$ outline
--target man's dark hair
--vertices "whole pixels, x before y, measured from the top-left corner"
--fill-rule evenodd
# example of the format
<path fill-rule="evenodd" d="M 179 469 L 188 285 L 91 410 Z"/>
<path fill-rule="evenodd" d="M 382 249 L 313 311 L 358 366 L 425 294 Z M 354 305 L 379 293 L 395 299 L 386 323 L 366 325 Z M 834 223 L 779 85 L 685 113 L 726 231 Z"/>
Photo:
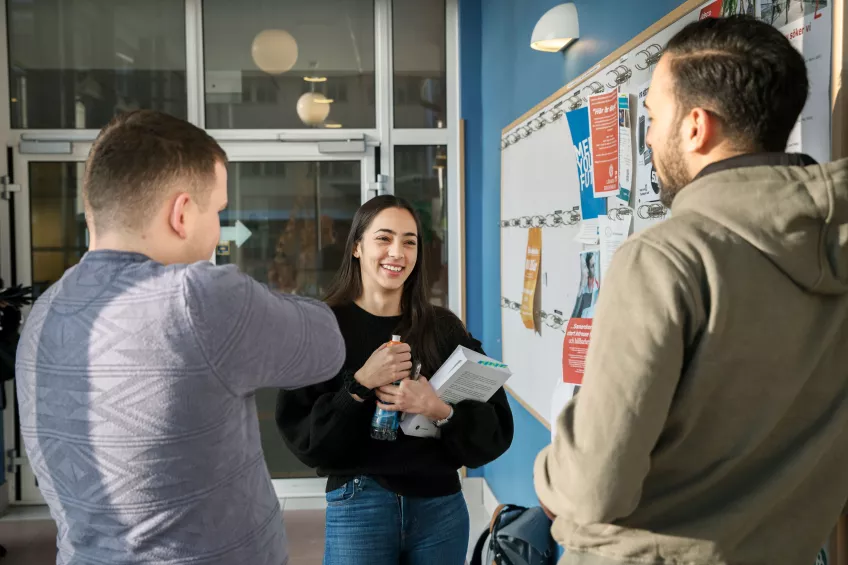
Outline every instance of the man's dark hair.
<path fill-rule="evenodd" d="M 113 119 L 99 134 L 92 147 L 87 160 L 83 186 L 83 195 L 87 211 L 94 224 L 95 232 L 105 232 L 117 227 L 134 231 L 141 230 L 162 204 L 165 198 L 178 186 L 193 196 L 201 207 L 208 205 L 210 184 L 215 180 L 215 163 L 227 164 L 226 154 L 214 139 L 201 129 L 185 121 L 163 113 L 150 110 L 141 110 L 122 114 Z"/>
<path fill-rule="evenodd" d="M 776 152 L 784 151 L 790 134 L 806 102 L 809 87 L 806 68 L 803 57 L 783 34 L 772 26 L 748 16 L 733 16 L 726 18 L 709 18 L 688 25 L 670 40 L 666 48 L 681 116 L 698 106 L 719 118 L 726 135 L 736 147 L 742 150 Z"/>

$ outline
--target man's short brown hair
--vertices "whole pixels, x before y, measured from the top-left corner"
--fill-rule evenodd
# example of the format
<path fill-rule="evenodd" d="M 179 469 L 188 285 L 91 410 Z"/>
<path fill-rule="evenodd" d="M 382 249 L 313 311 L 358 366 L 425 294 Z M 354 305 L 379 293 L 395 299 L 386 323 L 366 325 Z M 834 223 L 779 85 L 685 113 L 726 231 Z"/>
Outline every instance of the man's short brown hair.
<path fill-rule="evenodd" d="M 83 195 L 87 211 L 96 231 L 102 233 L 119 227 L 126 230 L 141 231 L 161 206 L 165 198 L 178 186 L 193 196 L 201 207 L 208 204 L 210 184 L 214 183 L 216 162 L 227 163 L 226 154 L 214 139 L 201 129 L 185 121 L 163 113 L 150 110 L 141 110 L 118 115 L 102 130 L 93 144 L 86 165 L 83 186 Z"/>

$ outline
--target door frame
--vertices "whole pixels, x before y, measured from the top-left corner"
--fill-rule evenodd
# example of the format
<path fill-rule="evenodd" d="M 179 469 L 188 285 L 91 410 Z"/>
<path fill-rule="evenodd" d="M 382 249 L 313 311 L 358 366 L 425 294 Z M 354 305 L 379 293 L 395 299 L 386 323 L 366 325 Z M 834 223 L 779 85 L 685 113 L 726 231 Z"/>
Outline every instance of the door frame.
<path fill-rule="evenodd" d="M 23 138 L 12 146 L 12 167 L 14 183 L 20 186 L 20 191 L 13 195 L 14 233 L 10 234 L 14 246 L 16 283 L 26 286 L 32 285 L 32 238 L 30 184 L 30 164 L 43 162 L 84 163 L 91 146 L 91 141 L 35 141 Z M 7 480 L 10 486 L 10 505 L 41 505 L 45 503 L 41 493 L 35 485 L 35 477 L 27 461 L 27 456 L 20 439 L 17 418 L 17 405 L 14 394 L 16 382 L 11 380 L 7 385 L 8 404 L 4 414 L 4 444 L 7 451 L 14 450 L 15 464 L 7 468 Z M 30 308 L 26 307 L 22 311 L 24 321 Z M 4 454 L 4 466 L 10 462 Z"/>
<path fill-rule="evenodd" d="M 25 286 L 32 284 L 32 246 L 30 164 L 42 162 L 85 163 L 92 144 L 90 136 L 83 134 L 78 141 L 71 138 L 58 139 L 46 136 L 39 140 L 24 135 L 13 146 L 12 158 L 15 183 L 21 186 L 20 191 L 13 195 L 15 226 L 14 234 L 10 233 L 8 220 L 0 222 L 0 245 L 4 242 L 4 228 L 8 233 L 7 242 L 14 244 L 16 282 Z M 322 142 L 220 141 L 230 162 L 309 162 L 360 161 L 361 203 L 376 195 L 387 193 L 391 188 L 378 181 L 376 155 L 376 142 L 340 139 Z M 14 380 L 7 384 L 10 401 L 4 414 L 4 435 L 6 450 L 15 449 L 17 461 L 13 472 L 7 472 L 7 481 L 10 486 L 10 503 L 14 505 L 44 505 L 44 500 L 35 484 L 35 478 L 30 467 L 26 463 L 26 454 L 20 441 L 16 421 L 17 406 L 14 400 Z M 273 487 L 279 499 L 299 499 L 299 507 L 312 507 L 308 500 L 323 496 L 326 484 L 325 478 L 304 478 L 300 479 L 272 479 Z M 9 210 L 8 202 L 0 201 L 0 220 L 5 220 Z M 5 263 L 0 258 L 0 267 L 6 275 Z M 3 464 L 8 463 L 4 454 Z M 24 317 L 29 309 L 24 309 Z"/>

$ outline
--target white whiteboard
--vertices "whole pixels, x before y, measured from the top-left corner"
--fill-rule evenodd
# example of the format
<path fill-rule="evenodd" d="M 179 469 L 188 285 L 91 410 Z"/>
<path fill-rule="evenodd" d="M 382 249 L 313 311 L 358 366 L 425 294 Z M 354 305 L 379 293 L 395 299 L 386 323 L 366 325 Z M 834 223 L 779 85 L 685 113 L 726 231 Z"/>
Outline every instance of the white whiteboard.
<path fill-rule="evenodd" d="M 585 107 L 588 95 L 615 89 L 616 76 L 629 77 L 618 85 L 622 93 L 635 94 L 651 77 L 655 63 L 668 40 L 686 25 L 699 19 L 703 10 L 714 5 L 714 1 L 690 0 L 621 49 L 549 98 L 503 131 L 501 165 L 501 222 L 529 216 L 548 216 L 556 211 L 567 211 L 579 206 L 580 197 L 576 158 L 567 121 L 563 114 L 580 101 Z M 557 417 L 552 412 L 554 406 L 559 407 L 573 394 L 574 386 L 562 383 L 562 365 L 564 330 L 541 323 L 540 332 L 524 328 L 520 312 L 502 303 L 503 360 L 513 372 L 508 388 L 512 394 L 546 426 Z M 567 320 L 574 306 L 580 280 L 579 251 L 594 249 L 575 241 L 579 226 L 542 227 L 542 254 L 539 286 L 541 311 Z M 819 60 L 818 79 L 810 69 L 811 95 L 805 112 L 825 112 L 816 120 L 804 119 L 805 127 L 797 130 L 798 145 L 788 150 L 803 150 L 819 160 L 830 160 L 830 34 L 821 40 L 828 53 L 827 62 Z M 520 303 L 524 286 L 524 270 L 528 237 L 528 227 L 506 227 L 501 225 L 501 295 L 507 302 Z M 797 23 L 817 21 L 817 26 L 832 32 L 831 2 L 817 9 L 828 18 L 823 20 L 819 14 L 800 14 Z M 647 219 L 647 209 L 639 210 L 636 205 L 636 190 L 633 186 L 634 231 L 639 231 L 663 219 Z M 771 2 L 756 0 L 757 13 Z M 817 63 L 814 54 L 808 58 L 808 67 Z M 806 57 L 810 49 L 808 41 L 803 48 Z M 623 74 L 622 65 L 631 71 Z M 609 208 L 620 206 L 610 201 Z"/>

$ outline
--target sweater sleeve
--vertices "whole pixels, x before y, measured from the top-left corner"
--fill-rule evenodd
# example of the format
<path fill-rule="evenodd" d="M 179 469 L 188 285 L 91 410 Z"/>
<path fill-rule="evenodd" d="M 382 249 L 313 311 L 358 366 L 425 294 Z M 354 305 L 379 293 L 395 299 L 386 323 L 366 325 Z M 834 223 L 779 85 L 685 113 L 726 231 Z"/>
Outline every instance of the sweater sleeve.
<path fill-rule="evenodd" d="M 368 438 L 362 431 L 374 409 L 374 402 L 358 402 L 343 388 L 344 371 L 328 382 L 296 390 L 282 390 L 278 393 L 276 411 L 276 423 L 287 446 L 298 459 L 310 467 L 331 466 L 338 463 L 341 458 Z"/>
<path fill-rule="evenodd" d="M 293 389 L 329 380 L 340 370 L 345 359 L 345 345 L 336 320 L 330 308 L 316 300 L 273 292 L 237 269 L 234 265 L 215 266 L 204 260 L 186 268 L 184 290 L 188 319 L 192 326 L 200 349 L 206 358 L 213 372 L 227 389 L 237 396 L 252 394 L 258 389 L 274 387 Z"/>
<path fill-rule="evenodd" d="M 511 446 L 514 430 L 512 414 L 504 389 L 500 388 L 487 402 L 465 400 L 454 406 L 454 415 L 448 423 L 442 427 L 442 441 L 459 466 L 474 468 L 482 466 L 498 458 Z M 445 320 L 446 333 L 452 337 L 453 345 L 447 356 L 459 345 L 485 355 L 479 341 L 472 337 L 464 327 L 459 319 L 451 315 L 452 320 Z"/>

